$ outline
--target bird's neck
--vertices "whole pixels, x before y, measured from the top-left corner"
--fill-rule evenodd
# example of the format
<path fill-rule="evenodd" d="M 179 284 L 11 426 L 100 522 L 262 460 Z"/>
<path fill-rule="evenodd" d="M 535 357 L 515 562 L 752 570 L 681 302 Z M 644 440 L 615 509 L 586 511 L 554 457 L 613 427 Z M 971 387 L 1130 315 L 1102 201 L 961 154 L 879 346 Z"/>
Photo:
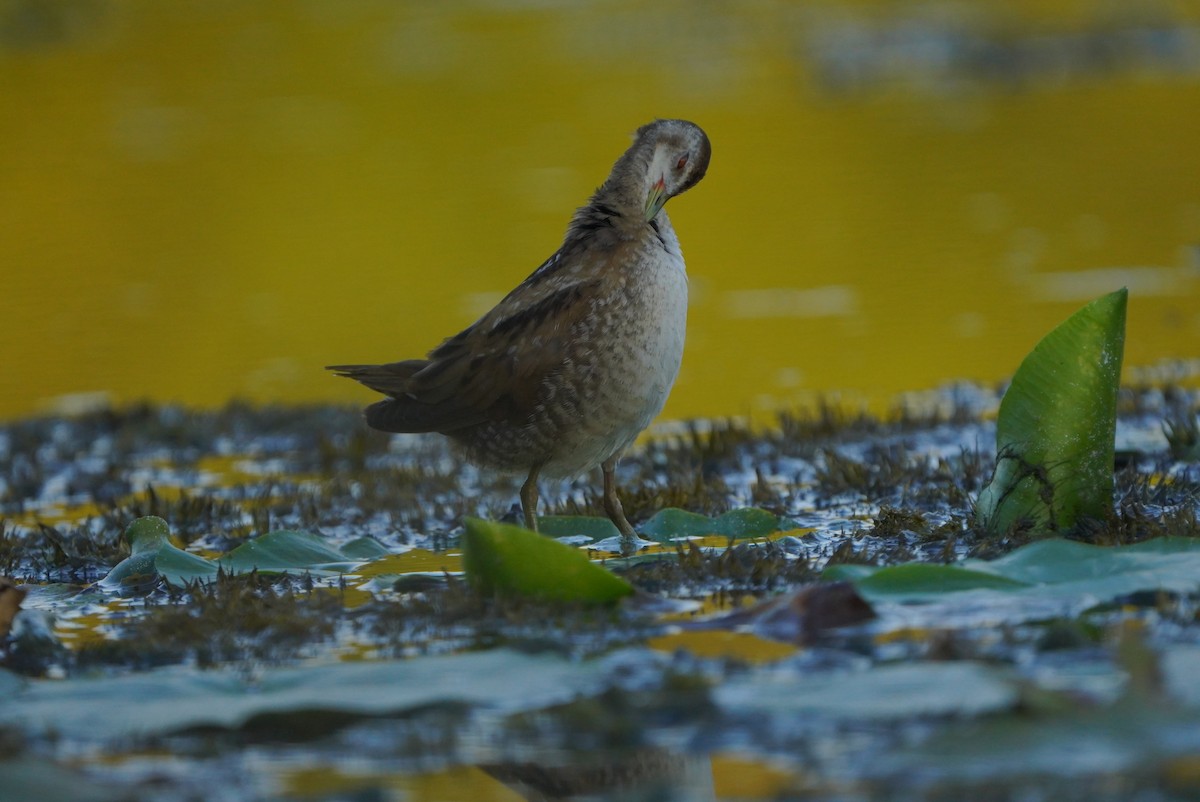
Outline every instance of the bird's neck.
<path fill-rule="evenodd" d="M 653 151 L 642 142 L 638 146 L 632 147 L 617 160 L 604 184 L 594 194 L 589 205 L 599 202 L 619 211 L 624 215 L 633 218 L 641 218 L 650 187 L 649 172 Z"/>

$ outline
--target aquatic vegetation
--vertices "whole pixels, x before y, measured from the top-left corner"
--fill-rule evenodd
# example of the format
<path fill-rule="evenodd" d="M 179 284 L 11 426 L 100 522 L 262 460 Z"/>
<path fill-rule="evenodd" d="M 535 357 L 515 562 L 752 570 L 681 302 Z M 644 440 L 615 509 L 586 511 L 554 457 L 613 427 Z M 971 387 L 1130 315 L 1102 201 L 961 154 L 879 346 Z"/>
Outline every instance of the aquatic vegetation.
<path fill-rule="evenodd" d="M 997 463 L 994 476 L 977 500 L 976 513 L 982 527 L 994 536 L 1022 528 L 1038 534 L 1071 531 L 1088 519 L 1105 521 L 1111 515 L 1113 492 L 1112 476 L 1118 388 L 1123 357 L 1127 290 L 1120 290 L 1093 301 L 1045 336 L 1020 365 L 1000 405 L 997 423 Z"/>
<path fill-rule="evenodd" d="M 647 503 L 633 518 L 651 546 L 633 559 L 613 559 L 611 522 L 569 513 L 591 504 L 586 484 L 547 486 L 553 510 L 532 538 L 617 592 L 606 604 L 544 591 L 559 571 L 522 552 L 514 566 L 534 576 L 533 592 L 497 592 L 514 574 L 487 554 L 514 546 L 507 524 L 478 523 L 474 557 L 466 517 L 511 518 L 511 481 L 470 471 L 434 441 L 321 435 L 355 423 L 349 410 L 310 408 L 283 414 L 241 406 L 210 413 L 163 409 L 22 422 L 0 432 L 42 456 L 34 462 L 0 448 L 0 470 L 24 476 L 26 497 L 6 489 L 0 557 L 26 595 L 0 658 L 0 734 L 16 733 L 25 765 L 52 765 L 83 749 L 87 781 L 127 788 L 167 754 L 178 768 L 173 788 L 204 788 L 212 755 L 261 780 L 351 788 L 447 783 L 488 799 L 505 787 L 585 787 L 604 798 L 602 777 L 627 772 L 642 783 L 694 781 L 699 772 L 724 789 L 765 771 L 777 797 L 811 785 L 829 791 L 844 777 L 860 791 L 903 779 L 878 759 L 972 784 L 913 740 L 914 725 L 933 740 L 963 721 L 1015 721 L 1032 708 L 1069 736 L 1081 726 L 1111 728 L 1123 692 L 1122 627 L 1143 625 L 1155 660 L 1176 689 L 1193 632 L 1200 473 L 1170 457 L 1161 421 L 1194 402 L 1189 392 L 1127 387 L 1120 399 L 1117 440 L 1126 462 L 1113 477 L 1112 515 L 1072 534 L 1093 543 L 981 533 L 970 525 L 971 501 L 991 472 L 986 405 L 967 407 L 957 390 L 934 412 L 901 409 L 885 420 L 827 409 L 789 414 L 773 429 L 698 423 L 661 433 L 630 456 L 621 469 Z M 1161 721 L 1177 730 L 1160 748 L 1174 759 L 1200 740 L 1195 726 L 1149 712 L 1140 727 Z M 273 766 L 291 765 L 301 749 L 311 775 L 251 766 L 245 754 L 270 754 Z M 0 780 L 17 779 L 0 759 Z M 36 721 L 60 727 L 53 739 Z"/>
<path fill-rule="evenodd" d="M 531 531 L 514 526 L 467 518 L 463 540 L 463 559 L 466 579 L 480 592 L 486 595 L 511 595 L 551 601 L 609 604 L 631 594 L 634 590 L 628 583 L 603 568 L 592 563 L 583 552 Z"/>

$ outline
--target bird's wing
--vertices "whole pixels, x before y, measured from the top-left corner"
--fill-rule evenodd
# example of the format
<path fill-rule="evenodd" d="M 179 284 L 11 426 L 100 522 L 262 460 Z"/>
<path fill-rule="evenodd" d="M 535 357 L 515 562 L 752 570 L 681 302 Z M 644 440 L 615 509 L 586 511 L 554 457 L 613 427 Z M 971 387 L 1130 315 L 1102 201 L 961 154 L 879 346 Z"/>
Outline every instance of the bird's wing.
<path fill-rule="evenodd" d="M 326 367 L 342 377 L 351 378 L 374 390 L 391 397 L 368 406 L 366 413 L 368 425 L 379 430 L 395 432 L 420 432 L 449 431 L 480 422 L 484 419 L 470 410 L 458 409 L 448 405 L 420 401 L 409 392 L 412 377 L 431 364 L 426 360 L 408 360 L 402 362 L 383 364 L 339 365 Z"/>
<path fill-rule="evenodd" d="M 368 423 L 376 429 L 401 432 L 448 432 L 485 422 L 503 420 L 519 423 L 527 419 L 541 400 L 545 379 L 562 368 L 569 356 L 572 329 L 591 311 L 600 279 L 582 280 L 572 270 L 557 274 L 554 279 L 535 273 L 480 320 L 431 351 L 427 358 L 379 365 L 331 365 L 329 369 L 390 397 L 367 408 Z"/>
<path fill-rule="evenodd" d="M 444 406 L 453 418 L 476 417 L 476 422 L 495 420 L 524 421 L 542 399 L 544 379 L 563 368 L 570 354 L 573 330 L 591 311 L 600 281 L 546 282 L 549 286 L 530 287 L 524 298 L 515 298 L 516 292 L 473 325 L 429 353 L 428 365 L 412 376 L 405 392 L 417 402 Z"/>

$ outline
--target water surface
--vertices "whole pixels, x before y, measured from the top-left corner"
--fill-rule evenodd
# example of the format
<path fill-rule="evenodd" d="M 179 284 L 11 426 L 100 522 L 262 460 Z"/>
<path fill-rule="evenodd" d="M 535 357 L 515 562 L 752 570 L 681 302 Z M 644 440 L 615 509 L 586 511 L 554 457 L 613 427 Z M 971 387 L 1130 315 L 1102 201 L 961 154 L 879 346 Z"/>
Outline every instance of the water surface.
<path fill-rule="evenodd" d="M 603 178 L 637 126 L 659 115 L 692 118 L 710 132 L 715 156 L 704 184 L 669 205 L 693 279 L 685 366 L 664 414 L 675 417 L 743 414 L 834 393 L 874 404 L 954 379 L 1001 380 L 1044 333 L 1085 301 L 1124 285 L 1131 290 L 1126 364 L 1136 370 L 1200 356 L 1200 15 L 1187 4 L 1129 3 L 593 3 L 178 3 L 60 0 L 0 5 L 0 270 L 0 345 L 6 357 L 0 416 L 28 415 L 65 395 L 92 393 L 120 402 L 146 397 L 212 407 L 234 396 L 258 401 L 365 400 L 369 394 L 320 370 L 325 363 L 390 360 L 420 354 L 473 320 L 556 249 L 571 213 Z"/>

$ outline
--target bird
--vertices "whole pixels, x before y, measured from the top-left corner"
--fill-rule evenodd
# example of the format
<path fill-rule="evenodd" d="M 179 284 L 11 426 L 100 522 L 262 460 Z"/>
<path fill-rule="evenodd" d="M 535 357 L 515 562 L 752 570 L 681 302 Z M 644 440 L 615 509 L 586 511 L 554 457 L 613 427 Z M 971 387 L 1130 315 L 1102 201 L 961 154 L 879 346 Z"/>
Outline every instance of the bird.
<path fill-rule="evenodd" d="M 608 177 L 572 217 L 560 247 L 479 320 L 431 350 L 425 358 L 378 364 L 330 365 L 327 369 L 387 396 L 364 410 L 367 425 L 386 432 L 438 432 L 450 438 L 473 464 L 526 477 L 519 494 L 526 528 L 537 531 L 538 477 L 572 477 L 601 466 L 604 510 L 620 532 L 622 553 L 636 552 L 637 534 L 626 517 L 616 489 L 615 468 L 622 454 L 661 411 L 679 371 L 684 347 L 689 283 L 680 244 L 663 205 L 704 178 L 712 155 L 709 138 L 698 125 L 682 119 L 659 119 L 637 128 L 632 144 L 615 162 Z"/>

